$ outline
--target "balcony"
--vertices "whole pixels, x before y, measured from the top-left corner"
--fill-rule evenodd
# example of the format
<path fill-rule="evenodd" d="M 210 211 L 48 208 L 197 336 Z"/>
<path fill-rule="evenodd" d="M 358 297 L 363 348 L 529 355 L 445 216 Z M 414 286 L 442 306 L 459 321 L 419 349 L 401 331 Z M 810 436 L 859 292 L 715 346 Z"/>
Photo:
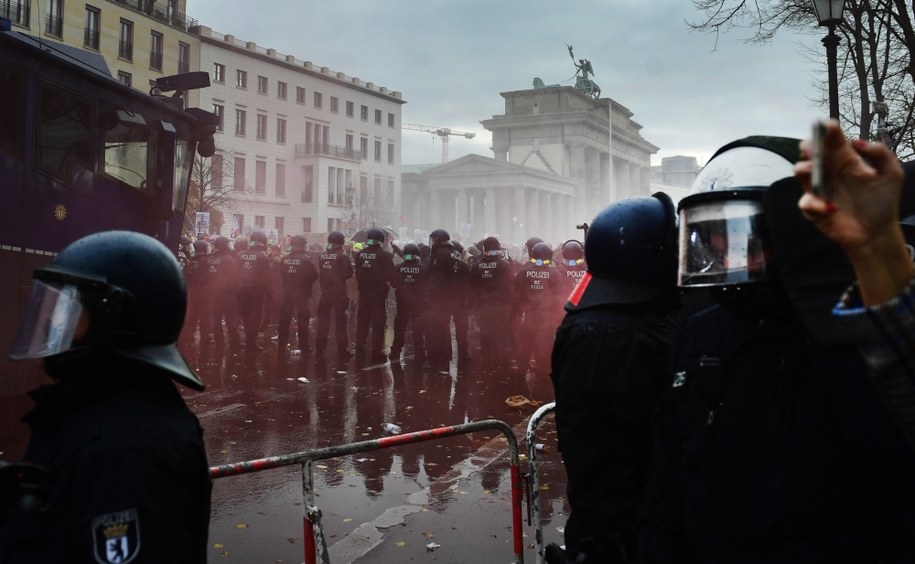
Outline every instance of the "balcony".
<path fill-rule="evenodd" d="M 162 70 L 162 64 L 163 56 L 161 52 L 156 52 L 154 51 L 150 53 L 150 60 L 149 65 L 151 69 L 156 70 Z"/>
<path fill-rule="evenodd" d="M 99 30 L 94 28 L 84 28 L 84 46 L 92 49 L 99 50 Z"/>
<path fill-rule="evenodd" d="M 62 37 L 62 18 L 57 16 L 47 15 L 46 20 L 45 30 L 46 34 L 54 36 L 59 38 Z"/>
<path fill-rule="evenodd" d="M 171 7 L 163 3 L 159 3 L 153 0 L 109 0 L 109 2 L 124 6 L 162 22 L 170 26 L 187 31 L 192 27 L 199 25 L 196 19 L 190 17 L 175 10 Z"/>
<path fill-rule="evenodd" d="M 295 158 L 304 158 L 314 156 L 326 156 L 344 160 L 357 162 L 361 160 L 361 152 L 349 148 L 325 144 L 317 144 L 308 143 L 304 144 L 295 144 Z"/>
<path fill-rule="evenodd" d="M 132 41 L 119 41 L 119 50 L 118 54 L 119 58 L 129 61 L 132 61 L 133 57 L 133 45 Z"/>

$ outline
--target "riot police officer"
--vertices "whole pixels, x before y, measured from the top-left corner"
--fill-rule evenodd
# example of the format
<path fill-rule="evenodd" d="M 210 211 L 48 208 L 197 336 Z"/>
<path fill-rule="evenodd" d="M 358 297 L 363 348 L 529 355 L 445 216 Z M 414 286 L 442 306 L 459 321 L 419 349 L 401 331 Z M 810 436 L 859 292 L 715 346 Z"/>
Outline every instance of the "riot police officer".
<path fill-rule="evenodd" d="M 297 329 L 298 347 L 303 353 L 309 349 L 308 342 L 308 328 L 310 316 L 309 303 L 311 298 L 313 286 L 318 278 L 318 271 L 311 258 L 306 251 L 307 239 L 302 235 L 294 235 L 291 241 L 292 251 L 279 259 L 280 274 L 282 278 L 283 296 L 278 318 L 278 346 L 281 353 L 285 351 L 289 341 L 290 324 L 294 309 L 297 321 Z"/>
<path fill-rule="evenodd" d="M 531 257 L 516 275 L 514 283 L 512 319 L 521 319 L 519 334 L 518 359 L 519 369 L 527 371 L 532 354 L 535 362 L 535 371 L 542 374 L 549 373 L 549 351 L 553 335 L 562 315 L 565 284 L 558 269 L 552 264 L 552 248 L 546 242 L 538 242 L 531 248 Z"/>
<path fill-rule="evenodd" d="M 69 245 L 45 268 L 35 271 L 32 288 L 10 356 L 15 360 L 41 358 L 53 382 L 31 393 L 37 404 L 24 418 L 32 432 L 24 459 L 49 470 L 50 481 L 43 505 L 2 511 L 6 521 L 0 527 L 0 562 L 206 562 L 211 486 L 201 427 L 172 381 L 194 390 L 203 390 L 203 383 L 176 348 L 186 309 L 185 283 L 176 257 L 156 239 L 135 232 L 111 231 L 92 234 Z"/>
<path fill-rule="evenodd" d="M 355 344 L 357 353 L 363 353 L 370 329 L 372 334 L 368 357 L 371 362 L 384 362 L 386 357 L 383 351 L 386 321 L 386 301 L 394 276 L 393 255 L 384 249 L 385 234 L 381 229 L 372 228 L 368 230 L 365 245 L 356 255 L 355 276 L 358 284 L 359 296 L 356 325 Z"/>
<path fill-rule="evenodd" d="M 421 262 L 419 247 L 414 243 L 408 243 L 402 250 L 403 261 L 395 267 L 394 285 L 396 297 L 396 315 L 394 325 L 394 336 L 389 357 L 392 363 L 399 362 L 405 339 L 406 326 L 411 324 L 414 348 L 414 358 L 418 363 L 422 363 L 425 357 L 425 350 L 422 325 L 423 314 L 426 307 L 424 280 L 425 270 Z"/>
<path fill-rule="evenodd" d="M 564 529 L 566 560 L 547 560 L 587 563 L 621 563 L 633 561 L 637 545 L 637 510 L 649 475 L 651 456 L 651 416 L 655 403 L 669 380 L 669 359 L 676 328 L 671 313 L 677 305 L 676 274 L 676 214 L 668 195 L 659 192 L 651 197 L 631 198 L 615 202 L 600 212 L 592 222 L 584 249 L 589 269 L 565 305 L 566 314 L 553 341 L 551 378 L 555 394 L 558 442 L 567 476 L 567 493 L 571 510 Z"/>
<path fill-rule="evenodd" d="M 562 259 L 558 267 L 563 274 L 563 278 L 566 283 L 567 289 L 570 293 L 584 276 L 587 270 L 587 266 L 584 256 L 584 250 L 582 245 L 579 241 L 573 240 L 569 240 L 564 243 L 561 248 Z"/>
<path fill-rule="evenodd" d="M 326 248 L 319 256 L 319 270 L 320 296 L 317 307 L 318 324 L 315 343 L 316 357 L 322 357 L 325 353 L 330 327 L 331 316 L 333 312 L 338 357 L 344 358 L 350 354 L 348 347 L 349 343 L 347 328 L 347 313 L 349 306 L 347 282 L 353 275 L 353 266 L 348 252 L 344 249 L 345 237 L 341 231 L 333 231 L 328 234 Z"/>
<path fill-rule="evenodd" d="M 194 334 L 199 325 L 200 344 L 213 342 L 212 327 L 212 302 L 210 292 L 210 274 L 207 259 L 209 252 L 209 243 L 203 239 L 199 239 L 193 243 L 194 253 L 185 265 L 184 270 L 188 294 L 188 308 L 187 318 L 183 332 L 183 342 L 190 344 L 194 342 Z"/>
<path fill-rule="evenodd" d="M 206 257 L 209 274 L 210 291 L 213 307 L 213 323 L 217 342 L 224 342 L 226 331 L 228 335 L 228 342 L 231 347 L 237 349 L 240 343 L 238 331 L 238 307 L 236 298 L 238 271 L 238 263 L 235 256 L 230 247 L 230 241 L 225 237 L 219 236 L 214 243 L 214 252 Z M 223 329 L 223 321 L 225 325 L 225 333 Z"/>
<path fill-rule="evenodd" d="M 512 301 L 513 274 L 511 265 L 505 258 L 499 240 L 495 237 L 488 237 L 482 241 L 482 251 L 478 259 L 470 268 L 470 286 L 471 294 L 480 332 L 480 359 L 485 368 L 494 368 L 505 360 L 510 350 L 511 324 L 509 318 Z"/>
<path fill-rule="evenodd" d="M 792 165 L 798 158 L 798 139 L 751 137 L 732 142 L 716 152 L 694 181 L 692 192 L 680 201 L 679 285 L 708 288 L 718 304 L 687 319 L 674 346 L 673 375 L 656 408 L 654 466 L 640 538 L 643 562 L 850 562 L 870 564 L 911 562 L 915 554 L 913 456 L 871 381 L 861 355 L 831 319 L 830 310 L 838 288 L 844 288 L 854 276 L 840 250 L 823 239 L 801 216 L 796 203 L 801 193 Z"/>
<path fill-rule="evenodd" d="M 238 302 L 242 323 L 244 327 L 245 345 L 249 348 L 254 348 L 259 346 L 256 341 L 262 320 L 265 294 L 269 291 L 270 260 L 266 252 L 266 235 L 260 231 L 256 231 L 251 234 L 248 249 L 239 251 Z"/>
<path fill-rule="evenodd" d="M 449 233 L 443 229 L 436 229 L 430 233 L 430 246 L 431 252 L 428 264 L 427 285 L 427 293 L 429 306 L 426 327 L 426 340 L 428 363 L 439 370 L 445 370 L 451 359 L 451 337 L 450 322 L 453 311 L 463 304 L 463 289 L 460 283 L 466 279 L 467 268 L 461 259 L 460 253 L 451 242 Z M 466 347 L 466 332 L 463 345 Z"/>

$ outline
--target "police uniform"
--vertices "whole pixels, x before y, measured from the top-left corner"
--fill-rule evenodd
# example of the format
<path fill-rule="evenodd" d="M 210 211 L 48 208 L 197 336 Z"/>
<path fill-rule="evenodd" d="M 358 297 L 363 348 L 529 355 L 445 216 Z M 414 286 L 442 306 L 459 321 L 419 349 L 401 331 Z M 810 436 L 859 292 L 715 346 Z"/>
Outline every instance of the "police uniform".
<path fill-rule="evenodd" d="M 396 315 L 394 323 L 394 335 L 390 353 L 391 361 L 398 361 L 405 342 L 405 334 L 407 325 L 411 323 L 414 348 L 414 357 L 416 361 L 421 363 L 425 357 L 424 336 L 422 326 L 423 315 L 426 305 L 424 282 L 425 271 L 417 255 L 415 260 L 404 261 L 395 267 L 394 285 L 396 298 Z"/>
<path fill-rule="evenodd" d="M 310 256 L 303 250 L 294 250 L 279 259 L 278 265 L 282 279 L 283 291 L 283 300 L 279 310 L 278 345 L 282 351 L 288 344 L 291 318 L 293 310 L 296 310 L 298 346 L 301 351 L 308 351 L 309 302 L 311 298 L 313 286 L 318 277 L 318 272 Z"/>
<path fill-rule="evenodd" d="M 470 269 L 469 284 L 472 293 L 480 334 L 481 362 L 487 367 L 494 367 L 510 353 L 511 339 L 511 325 L 509 319 L 512 296 L 512 265 L 505 259 L 500 250 L 484 252 L 480 255 Z"/>
<path fill-rule="evenodd" d="M 216 341 L 223 341 L 225 333 L 222 328 L 224 320 L 229 344 L 234 348 L 239 347 L 238 318 L 238 307 L 236 299 L 238 271 L 238 263 L 234 254 L 226 247 L 206 256 L 212 302 Z"/>
<path fill-rule="evenodd" d="M 341 247 L 326 250 L 319 255 L 319 267 L 320 296 L 317 307 L 317 315 L 318 321 L 315 345 L 317 355 L 324 354 L 330 329 L 331 316 L 333 311 L 338 355 L 344 355 L 348 353 L 349 338 L 347 332 L 347 312 L 349 305 L 349 299 L 347 291 L 347 280 L 353 276 L 353 265 L 348 253 Z"/>
<path fill-rule="evenodd" d="M 193 342 L 195 332 L 199 323 L 201 345 L 212 335 L 212 302 L 210 290 L 210 282 L 211 276 L 207 259 L 208 255 L 198 253 L 189 259 L 184 267 L 184 271 L 188 293 L 188 311 L 184 329 L 185 341 L 189 343 Z"/>
<path fill-rule="evenodd" d="M 386 302 L 390 286 L 394 278 L 394 267 L 392 254 L 384 250 L 379 243 L 361 249 L 356 256 L 355 275 L 358 284 L 359 296 L 356 324 L 355 344 L 357 353 L 364 350 L 369 330 L 373 333 L 369 350 L 369 358 L 374 361 L 384 360 L 383 352 L 386 321 Z"/>
<path fill-rule="evenodd" d="M 265 295 L 269 290 L 270 260 L 266 253 L 264 244 L 255 243 L 252 247 L 239 252 L 239 267 L 237 299 L 245 336 L 245 344 L 249 347 L 255 346 L 262 319 Z"/>
<path fill-rule="evenodd" d="M 442 369 L 451 359 L 451 338 L 450 323 L 453 312 L 462 307 L 466 310 L 463 284 L 466 280 L 467 266 L 461 259 L 460 254 L 449 241 L 432 244 L 430 258 L 428 264 L 428 274 L 427 295 L 429 304 L 426 327 L 428 361 Z M 466 351 L 466 324 L 463 329 L 456 327 L 459 352 Z"/>
<path fill-rule="evenodd" d="M 564 291 L 566 287 L 558 269 L 550 263 L 538 265 L 536 259 L 531 259 L 516 275 L 513 294 L 513 319 L 523 315 L 519 333 L 519 363 L 522 370 L 526 369 L 533 353 L 537 371 L 543 373 L 548 373 L 549 352 L 555 329 L 559 325 L 563 311 L 562 306 L 565 296 Z"/>

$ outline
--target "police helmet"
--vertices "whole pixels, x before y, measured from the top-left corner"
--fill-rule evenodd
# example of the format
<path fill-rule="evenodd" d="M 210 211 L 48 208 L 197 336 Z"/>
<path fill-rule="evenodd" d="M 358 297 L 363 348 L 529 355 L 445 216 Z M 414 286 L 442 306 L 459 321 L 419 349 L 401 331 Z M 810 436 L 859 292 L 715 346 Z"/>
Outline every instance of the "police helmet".
<path fill-rule="evenodd" d="M 229 249 L 229 239 L 223 236 L 218 236 L 214 242 L 214 246 L 216 250 L 220 250 L 220 251 Z"/>
<path fill-rule="evenodd" d="M 794 176 L 793 163 L 796 158 L 799 140 L 779 137 L 749 137 L 728 144 L 717 151 L 697 176 L 691 187 L 691 193 L 681 201 L 678 208 L 680 219 L 678 284 L 683 287 L 704 286 L 726 286 L 766 280 L 770 278 L 770 240 L 763 211 L 763 194 L 776 181 Z"/>
<path fill-rule="evenodd" d="M 384 231 L 378 228 L 372 228 L 367 231 L 365 245 L 368 246 L 379 245 L 383 245 L 386 237 Z"/>
<path fill-rule="evenodd" d="M 331 231 L 327 237 L 327 248 L 330 249 L 333 245 L 342 246 L 345 242 L 345 236 L 342 232 L 338 231 Z"/>
<path fill-rule="evenodd" d="M 445 230 L 440 228 L 432 231 L 429 236 L 430 242 L 431 245 L 440 244 L 446 242 L 450 240 L 450 234 Z"/>
<path fill-rule="evenodd" d="M 291 237 L 291 246 L 293 250 L 305 250 L 307 243 L 307 239 L 304 235 L 298 234 Z"/>
<path fill-rule="evenodd" d="M 159 241 L 140 233 L 125 231 L 107 231 L 89 235 L 69 245 L 44 268 L 34 271 L 32 290 L 24 311 L 10 357 L 16 359 L 44 358 L 61 366 L 80 352 L 107 352 L 166 370 L 175 381 L 193 389 L 202 390 L 204 384 L 179 353 L 176 343 L 184 321 L 187 299 L 185 282 L 176 258 Z"/>
<path fill-rule="evenodd" d="M 544 242 L 538 242 L 531 248 L 530 258 L 531 262 L 539 266 L 542 265 L 546 265 L 550 264 L 553 255 L 553 251 L 550 245 Z"/>
<path fill-rule="evenodd" d="M 250 242 L 265 245 L 267 244 L 267 239 L 266 234 L 262 231 L 253 231 L 250 236 Z"/>
<path fill-rule="evenodd" d="M 576 240 L 569 240 L 564 243 L 561 249 L 563 261 L 566 265 L 573 266 L 583 263 L 584 251 L 582 244 Z"/>
<path fill-rule="evenodd" d="M 458 241 L 451 241 L 451 243 L 455 250 L 462 254 L 463 254 L 464 249 L 463 244 Z"/>
<path fill-rule="evenodd" d="M 537 243 L 543 242 L 542 238 L 536 236 L 532 236 L 525 242 L 525 246 L 527 250 L 529 256 L 530 256 L 533 248 Z"/>
<path fill-rule="evenodd" d="M 501 250 L 501 245 L 498 239 L 495 237 L 490 236 L 483 240 L 482 245 L 482 249 L 485 254 L 489 255 L 493 255 L 498 254 Z"/>
<path fill-rule="evenodd" d="M 599 212 L 590 225 L 584 246 L 584 255 L 588 266 L 587 273 L 569 298 L 566 309 L 572 311 L 604 304 L 627 304 L 648 302 L 657 297 L 665 290 L 675 288 L 676 258 L 676 216 L 672 200 L 661 191 L 649 197 L 630 198 L 614 202 Z"/>
<path fill-rule="evenodd" d="M 420 249 L 418 245 L 414 243 L 408 243 L 402 249 L 404 261 L 416 261 L 420 260 Z"/>
<path fill-rule="evenodd" d="M 194 251 L 196 255 L 208 255 L 210 246 L 208 242 L 203 239 L 199 239 L 193 243 Z"/>

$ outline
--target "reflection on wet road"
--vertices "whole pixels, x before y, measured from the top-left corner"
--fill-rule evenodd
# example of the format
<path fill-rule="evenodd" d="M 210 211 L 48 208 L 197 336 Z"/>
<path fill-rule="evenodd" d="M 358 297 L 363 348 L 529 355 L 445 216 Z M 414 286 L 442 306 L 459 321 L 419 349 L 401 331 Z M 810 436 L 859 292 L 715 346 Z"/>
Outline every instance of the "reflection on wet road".
<path fill-rule="evenodd" d="M 504 401 L 513 394 L 544 402 L 553 400 L 548 375 L 513 371 L 491 372 L 452 365 L 447 373 L 416 366 L 408 354 L 403 364 L 362 366 L 357 361 L 316 363 L 310 355 L 288 354 L 281 358 L 269 341 L 263 350 L 237 351 L 212 345 L 194 345 L 182 350 L 207 383 L 206 392 L 184 394 L 203 426 L 211 466 L 372 439 L 387 435 L 383 425 L 391 422 L 407 432 L 496 418 L 514 428 L 523 453 L 524 428 L 533 409 L 509 409 Z M 421 558 L 458 562 L 511 560 L 511 494 L 506 440 L 497 431 L 481 432 L 319 461 L 314 464 L 315 489 L 332 562 L 393 562 Z M 302 488 L 300 465 L 222 479 L 214 481 L 210 562 L 299 562 L 303 561 Z M 542 424 L 541 493 L 546 541 L 559 541 L 565 518 L 565 477 L 555 446 L 555 431 L 550 417 Z M 533 529 L 525 524 L 526 561 L 534 562 Z"/>

